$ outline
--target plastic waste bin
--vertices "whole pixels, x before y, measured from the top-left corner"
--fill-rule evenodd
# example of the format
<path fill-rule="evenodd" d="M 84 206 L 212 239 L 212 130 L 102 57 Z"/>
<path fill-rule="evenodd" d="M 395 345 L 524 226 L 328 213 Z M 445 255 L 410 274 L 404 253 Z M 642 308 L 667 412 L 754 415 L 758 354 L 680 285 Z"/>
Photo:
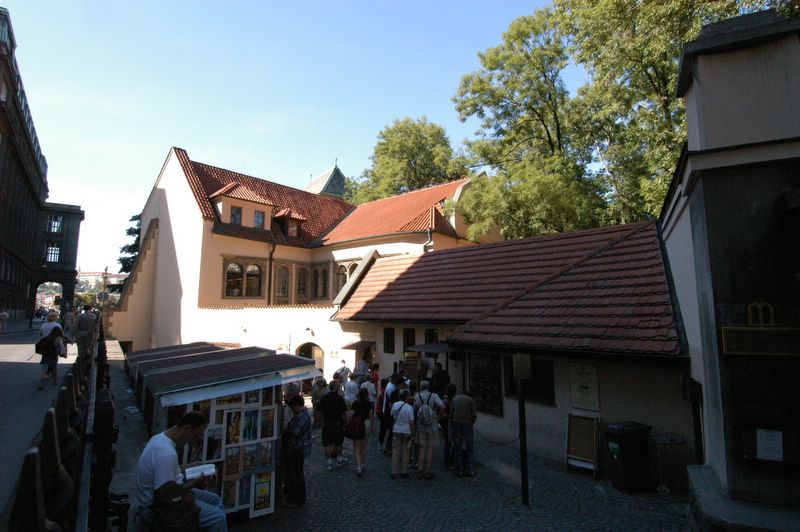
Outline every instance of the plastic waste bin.
<path fill-rule="evenodd" d="M 621 423 L 612 423 L 605 426 L 605 434 L 611 465 L 611 478 L 613 487 L 621 492 L 634 493 L 645 491 L 648 487 L 649 481 L 648 458 L 648 437 L 651 427 L 647 425 L 629 421 Z"/>

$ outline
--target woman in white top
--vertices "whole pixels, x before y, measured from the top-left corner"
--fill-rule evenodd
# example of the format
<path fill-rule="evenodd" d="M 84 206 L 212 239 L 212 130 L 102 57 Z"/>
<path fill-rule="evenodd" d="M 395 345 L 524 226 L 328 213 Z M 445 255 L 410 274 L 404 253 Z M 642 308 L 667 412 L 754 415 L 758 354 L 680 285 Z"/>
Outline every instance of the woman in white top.
<path fill-rule="evenodd" d="M 57 368 L 58 358 L 66 355 L 67 350 L 63 340 L 63 332 L 60 323 L 58 323 L 58 312 L 52 311 L 47 316 L 47 321 L 40 326 L 40 338 L 50 338 L 48 351 L 42 355 L 41 363 L 42 371 L 40 378 L 39 390 L 43 390 L 45 382 L 51 377 L 53 385 L 58 385 L 57 374 Z"/>
<path fill-rule="evenodd" d="M 398 401 L 393 404 L 390 413 L 393 423 L 391 472 L 390 479 L 395 480 L 399 471 L 400 478 L 408 478 L 407 472 L 409 457 L 409 450 L 410 444 L 414 430 L 414 413 L 413 406 L 408 401 L 410 394 L 409 389 L 402 389 L 398 394 Z"/>

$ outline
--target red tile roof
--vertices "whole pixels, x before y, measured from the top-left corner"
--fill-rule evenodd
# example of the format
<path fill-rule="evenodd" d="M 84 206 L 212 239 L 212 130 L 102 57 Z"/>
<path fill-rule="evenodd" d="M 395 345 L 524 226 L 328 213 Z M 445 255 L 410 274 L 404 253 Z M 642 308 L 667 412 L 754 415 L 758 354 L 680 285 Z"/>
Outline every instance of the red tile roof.
<path fill-rule="evenodd" d="M 657 230 L 655 223 L 649 223 L 605 247 L 564 271 L 527 290 L 522 294 L 460 327 L 449 339 L 455 342 L 506 348 L 519 348 L 527 350 L 574 350 L 596 352 L 611 352 L 644 355 L 681 355 L 678 331 Z"/>
<path fill-rule="evenodd" d="M 441 203 L 455 194 L 459 188 L 466 183 L 467 178 L 387 198 L 361 204 L 325 236 L 320 239 L 321 243 L 326 245 L 364 238 L 403 233 L 422 232 L 431 229 L 453 236 L 457 236 L 441 212 Z"/>
<path fill-rule="evenodd" d="M 355 207 L 341 200 L 327 196 L 322 196 L 246 175 L 190 160 L 186 151 L 179 148 L 173 148 L 196 199 L 202 215 L 206 219 L 219 221 L 216 211 L 211 204 L 209 197 L 232 183 L 237 183 L 257 197 L 264 198 L 278 209 L 291 208 L 292 211 L 306 220 L 301 224 L 298 238 L 286 237 L 285 243 L 302 246 L 308 245 L 327 231 L 339 220 Z"/>
<path fill-rule="evenodd" d="M 417 256 L 398 256 L 378 259 L 348 300 L 334 317 L 338 320 L 425 323 L 447 322 L 464 324 L 448 339 L 456 342 L 525 349 L 566 349 L 572 351 L 609 351 L 640 354 L 680 354 L 677 332 L 656 226 L 653 221 L 433 252 Z"/>
<path fill-rule="evenodd" d="M 273 205 L 272 201 L 269 198 L 255 192 L 243 185 L 237 182 L 233 182 L 226 185 L 219 190 L 209 195 L 209 198 L 213 198 L 219 196 L 224 196 L 267 205 Z"/>

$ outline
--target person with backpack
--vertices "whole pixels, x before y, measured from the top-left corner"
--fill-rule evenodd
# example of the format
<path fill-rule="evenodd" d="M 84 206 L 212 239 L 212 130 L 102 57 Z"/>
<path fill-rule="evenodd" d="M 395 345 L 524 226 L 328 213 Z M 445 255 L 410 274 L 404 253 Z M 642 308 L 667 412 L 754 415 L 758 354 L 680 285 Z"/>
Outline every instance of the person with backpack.
<path fill-rule="evenodd" d="M 182 452 L 185 445 L 202 437 L 207 425 L 206 417 L 200 411 L 190 411 L 183 415 L 174 426 L 150 438 L 138 461 L 136 471 L 136 488 L 133 505 L 133 520 L 134 530 L 149 531 L 154 524 L 165 518 L 158 514 L 159 506 L 153 506 L 155 495 L 159 488 L 170 482 L 182 485 L 185 491 L 190 490 L 195 503 L 199 511 L 199 530 L 206 532 L 227 532 L 227 522 L 220 497 L 214 493 L 200 489 L 206 486 L 204 476 L 186 482 L 178 462 L 178 449 Z M 187 525 L 182 529 L 189 530 L 192 522 L 197 523 L 197 512 L 189 504 L 185 511 Z M 173 524 L 179 522 L 182 515 L 168 515 Z"/>
<path fill-rule="evenodd" d="M 42 356 L 40 364 L 42 369 L 38 390 L 43 390 L 47 380 L 51 379 L 54 386 L 58 385 L 57 371 L 58 357 L 66 357 L 67 350 L 63 340 L 63 333 L 61 325 L 56 321 L 58 316 L 56 312 L 48 314 L 48 321 L 43 324 L 40 329 L 40 338 L 35 347 L 36 352 Z"/>
<path fill-rule="evenodd" d="M 430 480 L 434 478 L 432 467 L 434 448 L 438 445 L 439 437 L 439 413 L 443 411 L 444 406 L 442 401 L 438 395 L 430 390 L 431 385 L 430 381 L 421 381 L 420 386 L 420 392 L 415 396 L 414 408 L 416 419 L 416 441 L 418 449 L 417 472 L 417 479 Z"/>

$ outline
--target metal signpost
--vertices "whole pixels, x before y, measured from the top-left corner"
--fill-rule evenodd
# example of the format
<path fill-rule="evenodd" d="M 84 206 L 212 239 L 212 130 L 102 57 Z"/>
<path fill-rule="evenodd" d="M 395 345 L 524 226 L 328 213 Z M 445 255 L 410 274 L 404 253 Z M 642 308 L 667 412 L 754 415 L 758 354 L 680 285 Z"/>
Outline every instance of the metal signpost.
<path fill-rule="evenodd" d="M 517 381 L 517 387 L 519 422 L 520 458 L 521 489 L 522 488 L 521 496 L 523 505 L 529 506 L 528 462 L 525 402 L 522 385 L 522 379 L 531 379 L 531 369 L 530 356 L 522 354 L 513 354 L 513 367 L 514 377 Z"/>

